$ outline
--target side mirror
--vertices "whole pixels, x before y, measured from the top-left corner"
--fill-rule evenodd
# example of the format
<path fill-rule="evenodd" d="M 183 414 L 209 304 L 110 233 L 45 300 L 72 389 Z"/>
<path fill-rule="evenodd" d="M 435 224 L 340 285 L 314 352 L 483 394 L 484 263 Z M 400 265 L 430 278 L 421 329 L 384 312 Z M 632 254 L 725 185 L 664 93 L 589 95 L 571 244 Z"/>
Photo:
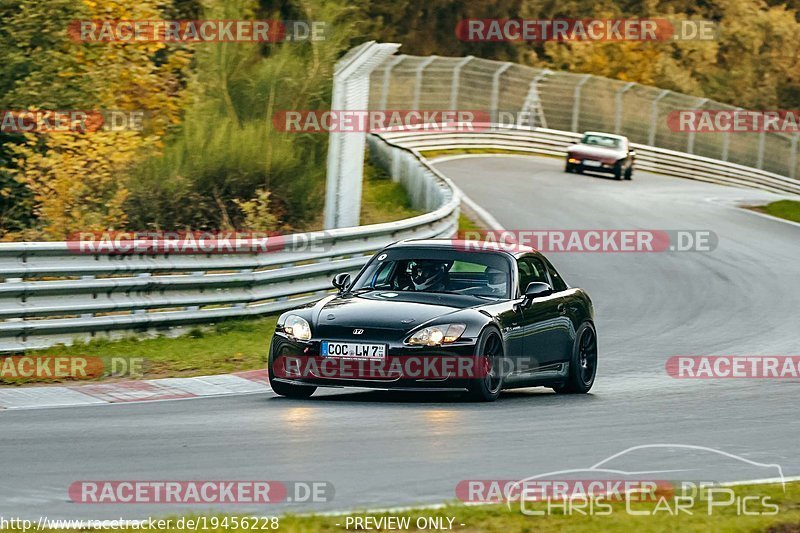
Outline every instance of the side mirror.
<path fill-rule="evenodd" d="M 349 286 L 351 281 L 351 277 L 349 273 L 340 273 L 333 276 L 332 283 L 333 287 L 337 288 L 340 292 L 344 292 Z"/>
<path fill-rule="evenodd" d="M 546 297 L 550 295 L 554 292 L 552 287 L 549 284 L 541 282 L 530 282 L 525 291 L 525 299 L 530 301 L 536 298 Z"/>

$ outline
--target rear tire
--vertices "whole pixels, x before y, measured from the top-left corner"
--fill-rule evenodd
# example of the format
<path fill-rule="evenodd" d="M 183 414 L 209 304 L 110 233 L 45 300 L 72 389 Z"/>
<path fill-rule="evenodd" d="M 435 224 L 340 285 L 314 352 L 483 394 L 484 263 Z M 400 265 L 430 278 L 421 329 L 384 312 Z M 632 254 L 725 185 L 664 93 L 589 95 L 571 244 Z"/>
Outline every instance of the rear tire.
<path fill-rule="evenodd" d="M 476 346 L 476 356 L 486 356 L 488 366 L 483 376 L 472 379 L 468 386 L 470 399 L 474 401 L 489 402 L 495 401 L 499 396 L 502 389 L 504 380 L 503 371 L 503 347 L 500 333 L 494 328 L 488 328 L 481 333 Z"/>
<path fill-rule="evenodd" d="M 313 386 L 307 386 L 295 385 L 278 381 L 275 378 L 273 370 L 274 358 L 271 348 L 268 360 L 268 375 L 271 388 L 278 395 L 290 398 L 299 399 L 304 399 L 308 398 L 316 391 L 317 387 Z"/>
<path fill-rule="evenodd" d="M 569 374 L 566 382 L 553 388 L 557 393 L 572 394 L 585 394 L 591 389 L 595 380 L 597 368 L 597 339 L 595 327 L 590 322 L 586 322 L 577 330 L 573 348 L 572 357 L 570 361 Z"/>

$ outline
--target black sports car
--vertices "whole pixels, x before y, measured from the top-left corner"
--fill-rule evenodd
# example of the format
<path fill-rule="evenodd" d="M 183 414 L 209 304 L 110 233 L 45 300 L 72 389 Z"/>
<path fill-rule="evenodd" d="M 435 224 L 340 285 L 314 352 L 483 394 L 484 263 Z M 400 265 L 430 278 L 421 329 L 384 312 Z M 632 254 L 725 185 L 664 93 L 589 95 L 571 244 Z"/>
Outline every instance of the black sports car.
<path fill-rule="evenodd" d="M 528 248 L 509 248 L 469 241 L 414 240 L 395 243 L 376 253 L 353 280 L 346 273 L 335 276 L 333 282 L 339 293 L 280 315 L 269 353 L 269 376 L 273 390 L 280 395 L 299 398 L 310 396 L 320 386 L 418 390 L 462 390 L 481 401 L 495 401 L 502 389 L 537 386 L 546 386 L 565 393 L 587 393 L 593 385 L 597 364 L 597 342 L 592 301 L 583 289 L 569 287 L 544 255 Z"/>

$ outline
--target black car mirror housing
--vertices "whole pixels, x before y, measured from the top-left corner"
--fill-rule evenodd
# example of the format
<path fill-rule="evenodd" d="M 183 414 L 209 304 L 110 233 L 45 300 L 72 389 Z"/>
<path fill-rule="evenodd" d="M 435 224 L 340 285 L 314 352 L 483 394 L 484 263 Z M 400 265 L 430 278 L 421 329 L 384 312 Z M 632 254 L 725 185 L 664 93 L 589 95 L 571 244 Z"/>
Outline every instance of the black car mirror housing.
<path fill-rule="evenodd" d="M 334 276 L 332 280 L 332 285 L 336 288 L 341 292 L 345 292 L 350 285 L 351 281 L 351 277 L 349 273 L 339 273 Z"/>
<path fill-rule="evenodd" d="M 546 297 L 550 295 L 554 292 L 552 287 L 548 283 L 538 282 L 532 282 L 528 284 L 525 290 L 525 294 L 524 295 L 526 300 L 530 301 L 536 298 Z"/>

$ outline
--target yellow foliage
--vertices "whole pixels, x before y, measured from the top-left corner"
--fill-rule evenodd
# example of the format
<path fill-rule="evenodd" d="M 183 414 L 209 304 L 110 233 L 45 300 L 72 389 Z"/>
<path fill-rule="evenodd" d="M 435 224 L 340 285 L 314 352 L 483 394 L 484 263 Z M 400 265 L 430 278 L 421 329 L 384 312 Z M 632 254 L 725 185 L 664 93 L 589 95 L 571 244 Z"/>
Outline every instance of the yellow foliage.
<path fill-rule="evenodd" d="M 25 238 L 63 239 L 74 232 L 124 228 L 127 221 L 123 208 L 128 192 L 127 183 L 130 170 L 136 162 L 157 152 L 163 145 L 162 138 L 171 126 L 180 122 L 183 95 L 179 76 L 189 64 L 191 52 L 177 45 L 136 42 L 131 43 L 71 42 L 65 35 L 62 45 L 71 59 L 56 75 L 78 86 L 92 89 L 94 111 L 144 111 L 144 131 L 108 131 L 26 134 L 26 142 L 10 146 L 17 167 L 6 169 L 19 182 L 25 185 L 33 196 L 37 228 L 24 234 Z M 93 20 L 156 19 L 164 18 L 159 9 L 160 0 L 140 0 L 134 3 L 121 0 L 84 0 L 83 5 L 88 11 L 88 18 Z M 155 55 L 168 46 L 173 46 L 157 60 Z M 29 101 L 27 107 L 39 106 L 41 102 Z M 59 103 L 54 101 L 46 107 L 58 109 Z"/>
<path fill-rule="evenodd" d="M 122 206 L 128 195 L 124 179 L 120 179 L 140 155 L 142 150 L 153 139 L 146 139 L 138 132 L 97 132 L 88 134 L 72 133 L 50 133 L 46 140 L 47 149 L 43 151 L 39 148 L 40 140 L 33 134 L 26 135 L 27 143 L 11 147 L 14 153 L 19 159 L 20 170 L 14 171 L 16 179 L 27 186 L 33 194 L 36 205 L 36 213 L 42 224 L 40 231 L 43 238 L 61 240 L 78 231 L 97 231 L 125 227 L 126 218 Z"/>

